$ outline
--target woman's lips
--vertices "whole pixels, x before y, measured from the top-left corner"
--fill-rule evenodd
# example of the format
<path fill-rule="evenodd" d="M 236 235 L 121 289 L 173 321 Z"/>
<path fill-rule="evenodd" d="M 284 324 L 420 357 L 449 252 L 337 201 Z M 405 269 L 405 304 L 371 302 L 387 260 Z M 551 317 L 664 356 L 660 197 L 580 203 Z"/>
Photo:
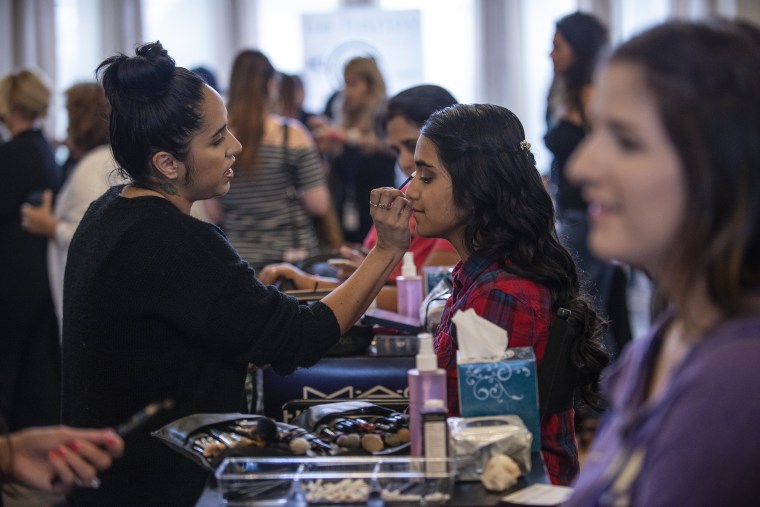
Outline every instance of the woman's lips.
<path fill-rule="evenodd" d="M 234 171 L 232 167 L 230 167 L 225 171 L 223 175 L 225 179 L 230 180 L 234 178 Z"/>
<path fill-rule="evenodd" d="M 613 213 L 614 210 L 613 207 L 597 202 L 591 202 L 588 206 L 587 211 L 589 218 L 593 221 L 601 219 Z"/>

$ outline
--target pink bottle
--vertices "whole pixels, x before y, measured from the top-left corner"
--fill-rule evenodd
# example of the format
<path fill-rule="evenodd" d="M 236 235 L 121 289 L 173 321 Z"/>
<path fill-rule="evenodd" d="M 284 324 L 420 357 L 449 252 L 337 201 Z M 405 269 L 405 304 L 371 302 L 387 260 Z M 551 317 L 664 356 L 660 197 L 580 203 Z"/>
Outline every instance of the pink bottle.
<path fill-rule="evenodd" d="M 418 334 L 419 348 L 416 358 L 416 368 L 408 371 L 409 396 L 409 405 L 411 441 L 411 456 L 423 457 L 424 437 L 422 423 L 422 416 L 426 400 L 446 400 L 446 371 L 437 367 L 437 359 L 434 353 L 432 343 L 433 336 L 429 333 Z"/>
<path fill-rule="evenodd" d="M 420 309 L 423 299 L 423 280 L 422 276 L 418 275 L 414 261 L 414 256 L 413 252 L 405 252 L 403 259 L 401 276 L 396 277 L 397 295 L 397 313 L 409 317 L 419 321 Z"/>

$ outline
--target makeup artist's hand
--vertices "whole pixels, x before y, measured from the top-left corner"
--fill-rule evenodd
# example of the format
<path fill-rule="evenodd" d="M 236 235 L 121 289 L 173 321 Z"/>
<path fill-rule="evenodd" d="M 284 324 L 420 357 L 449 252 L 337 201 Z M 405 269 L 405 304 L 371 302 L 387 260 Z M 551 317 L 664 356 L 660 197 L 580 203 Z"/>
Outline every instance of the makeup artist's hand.
<path fill-rule="evenodd" d="M 59 495 L 67 493 L 74 485 L 91 483 L 97 477 L 97 473 L 110 467 L 113 459 L 122 455 L 124 448 L 124 441 L 111 429 L 77 429 L 64 426 L 30 428 L 12 433 L 6 438 L 0 438 L 0 465 L 8 482 L 16 482 L 35 489 Z"/>
<path fill-rule="evenodd" d="M 370 213 L 377 231 L 377 243 L 375 248 L 394 250 L 405 252 L 408 248 L 411 240 L 410 226 L 409 222 L 412 212 L 412 207 L 410 202 L 400 190 L 390 187 L 372 189 L 370 196 Z"/>

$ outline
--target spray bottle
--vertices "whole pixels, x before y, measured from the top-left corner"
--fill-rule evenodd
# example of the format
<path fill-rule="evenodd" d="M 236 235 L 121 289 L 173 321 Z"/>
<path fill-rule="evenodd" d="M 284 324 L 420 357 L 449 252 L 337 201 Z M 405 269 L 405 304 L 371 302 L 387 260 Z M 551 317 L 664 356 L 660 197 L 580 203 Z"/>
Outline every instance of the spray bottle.
<path fill-rule="evenodd" d="M 446 371 L 437 367 L 437 359 L 433 350 L 431 333 L 422 333 L 418 335 L 419 349 L 416 359 L 416 368 L 408 371 L 409 396 L 409 405 L 411 441 L 411 456 L 423 457 L 423 441 L 424 437 L 422 423 L 422 417 L 425 401 L 434 399 L 441 400 L 446 400 Z"/>
<path fill-rule="evenodd" d="M 414 262 L 414 256 L 413 252 L 405 252 L 403 259 L 401 276 L 396 277 L 397 295 L 397 312 L 402 315 L 418 320 L 421 306 L 423 299 L 423 278 L 417 272 Z"/>

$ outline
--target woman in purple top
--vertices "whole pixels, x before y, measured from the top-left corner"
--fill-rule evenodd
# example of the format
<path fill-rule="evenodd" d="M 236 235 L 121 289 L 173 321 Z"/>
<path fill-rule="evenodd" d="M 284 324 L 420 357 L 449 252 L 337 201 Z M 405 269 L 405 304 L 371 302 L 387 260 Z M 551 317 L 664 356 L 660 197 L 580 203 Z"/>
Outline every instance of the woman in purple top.
<path fill-rule="evenodd" d="M 760 77 L 760 31 L 745 24 L 718 21 L 706 23 L 671 22 L 649 30 L 617 48 L 598 76 L 596 91 L 589 111 L 593 129 L 571 162 L 568 176 L 582 188 L 591 221 L 590 247 L 600 258 L 615 259 L 647 269 L 670 304 L 648 336 L 631 344 L 609 374 L 605 386 L 610 403 L 568 506 L 608 505 L 757 505 L 760 500 L 757 454 L 760 444 L 760 398 L 754 393 L 760 381 L 757 359 L 760 355 Z"/>

